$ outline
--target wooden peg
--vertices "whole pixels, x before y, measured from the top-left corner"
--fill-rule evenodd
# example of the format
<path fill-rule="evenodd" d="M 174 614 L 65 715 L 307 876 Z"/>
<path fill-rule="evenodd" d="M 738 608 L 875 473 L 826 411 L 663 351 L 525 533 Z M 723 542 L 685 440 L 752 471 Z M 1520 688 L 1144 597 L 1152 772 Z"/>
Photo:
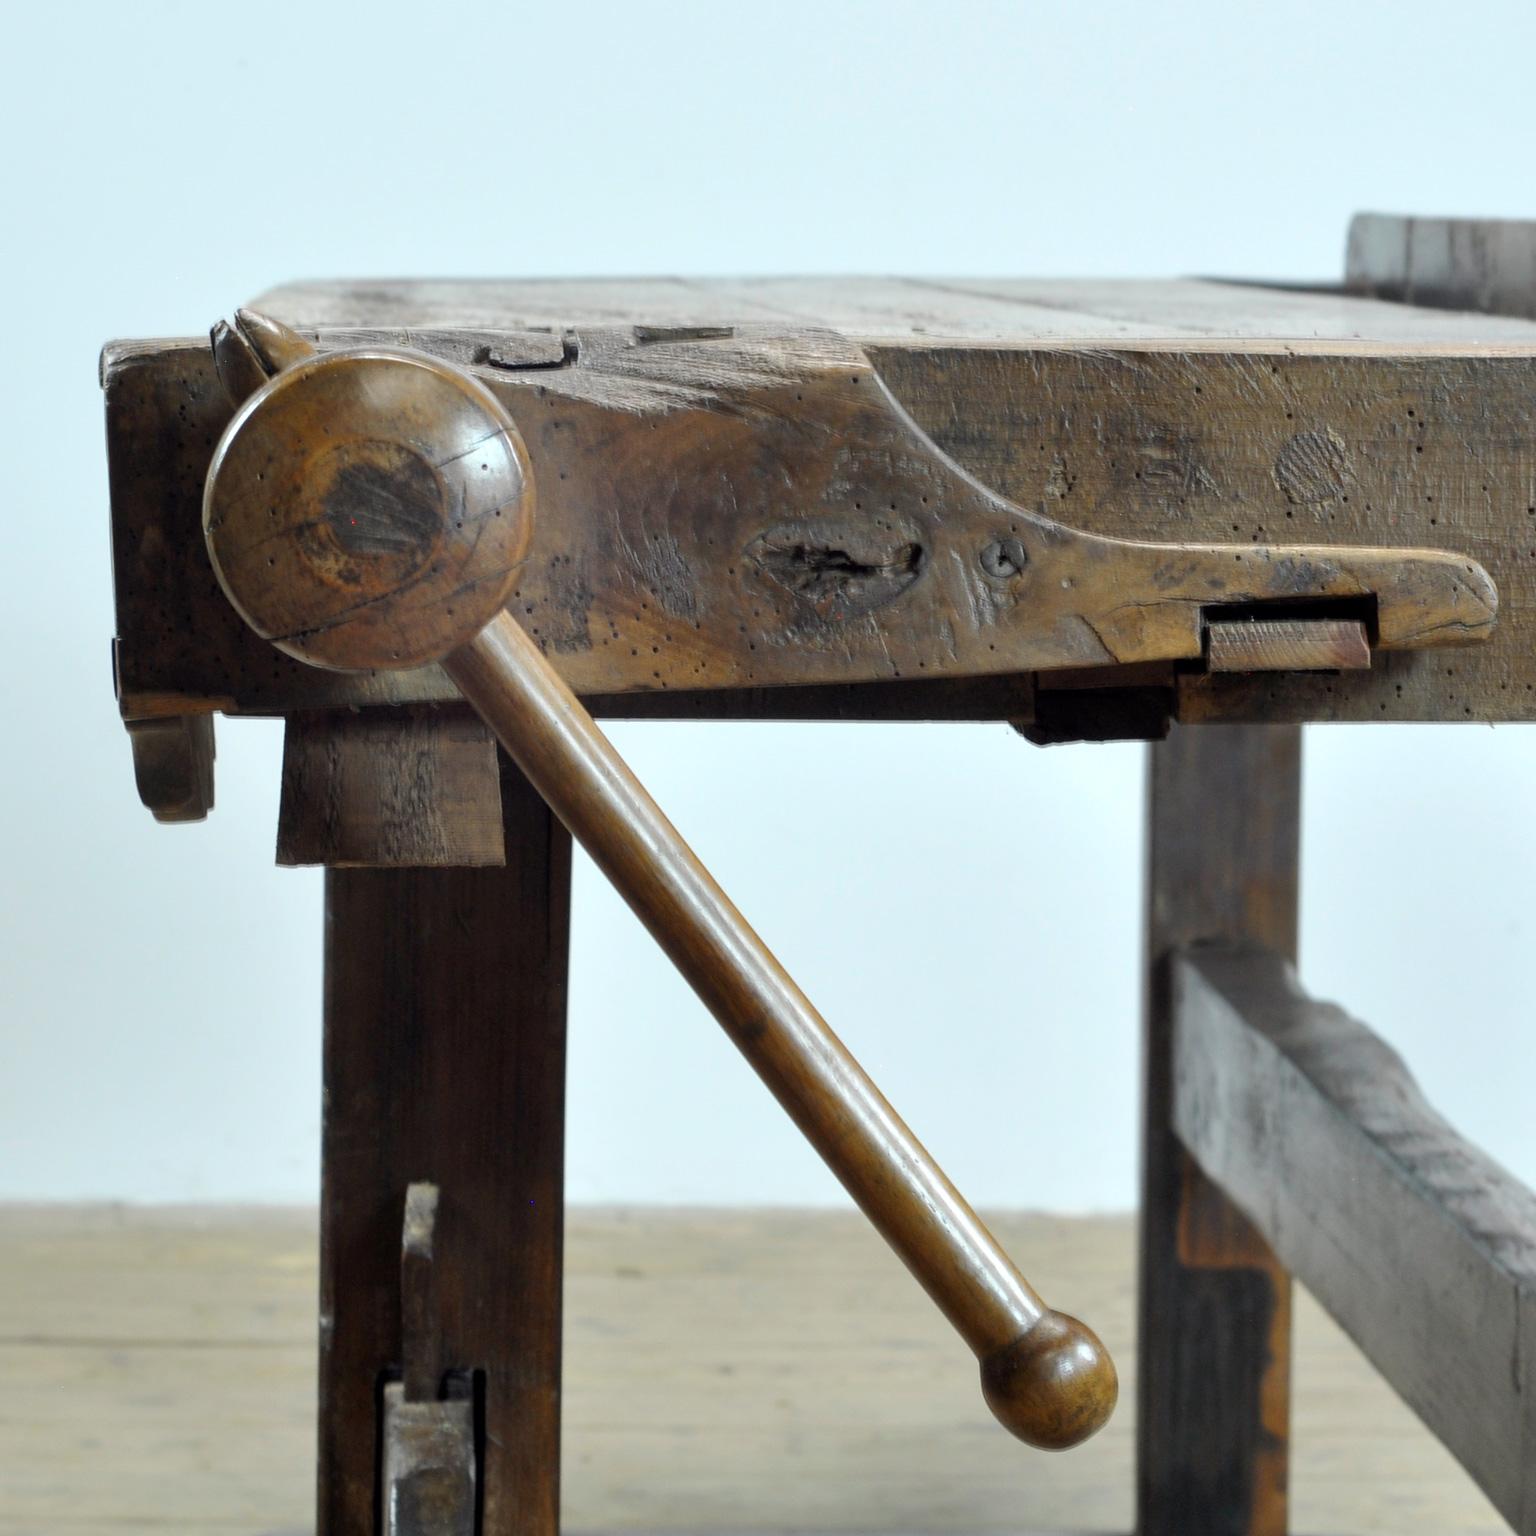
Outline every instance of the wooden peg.
<path fill-rule="evenodd" d="M 313 355 L 316 349 L 309 341 L 286 325 L 254 309 L 242 308 L 236 311 L 236 326 L 240 334 L 259 359 L 266 373 L 272 375 L 296 364 Z"/>
<path fill-rule="evenodd" d="M 1368 670 L 1371 664 L 1371 649 L 1365 624 L 1349 620 L 1309 619 L 1270 620 L 1244 619 L 1210 623 L 1207 635 L 1207 666 L 1212 673 L 1274 672 Z"/>
<path fill-rule="evenodd" d="M 233 403 L 243 402 L 267 381 L 270 375 L 259 354 L 243 334 L 224 320 L 219 320 L 210 331 L 210 342 L 216 371 L 226 394 Z"/>

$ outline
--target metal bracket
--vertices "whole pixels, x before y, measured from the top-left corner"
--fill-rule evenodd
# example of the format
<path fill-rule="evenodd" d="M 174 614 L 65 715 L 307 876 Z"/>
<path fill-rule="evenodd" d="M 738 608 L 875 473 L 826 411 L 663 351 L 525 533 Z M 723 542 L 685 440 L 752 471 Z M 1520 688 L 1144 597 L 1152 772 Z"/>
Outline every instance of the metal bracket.
<path fill-rule="evenodd" d="M 381 1526 L 384 1536 L 475 1536 L 478 1473 L 471 1374 L 443 1369 L 435 1279 L 434 1243 L 438 1196 L 436 1185 L 414 1182 L 407 1189 L 403 1224 L 401 1266 L 402 1380 L 385 1384 L 382 1401 Z"/>

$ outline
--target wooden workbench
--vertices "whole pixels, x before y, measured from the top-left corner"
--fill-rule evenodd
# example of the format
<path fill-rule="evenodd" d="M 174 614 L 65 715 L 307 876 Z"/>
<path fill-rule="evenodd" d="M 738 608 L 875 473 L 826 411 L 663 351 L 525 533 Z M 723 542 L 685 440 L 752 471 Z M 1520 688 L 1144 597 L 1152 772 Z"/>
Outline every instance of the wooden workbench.
<path fill-rule="evenodd" d="M 324 1181 L 321 1220 L 319 1528 L 323 1536 L 371 1536 L 380 1517 L 381 1401 L 426 1334 L 477 1423 L 477 1521 L 487 1536 L 553 1536 L 559 1510 L 564 1041 L 570 840 L 504 729 L 469 712 L 447 672 L 408 649 L 341 673 L 297 660 L 332 623 L 245 621 L 218 581 L 203 535 L 203 499 L 217 442 L 281 384 L 282 353 L 318 378 L 327 355 L 411 348 L 404 366 L 458 379 L 527 462 L 507 481 L 538 518 L 489 622 L 515 634 L 531 674 L 565 681 L 600 715 L 672 718 L 1006 719 L 1041 744 L 1130 737 L 1152 741 L 1135 1511 L 1142 1536 L 1278 1536 L 1289 1528 L 1292 1274 L 1302 1279 L 1519 1532 L 1536 1534 L 1536 1199 L 1432 1113 L 1401 1064 L 1367 1030 L 1295 983 L 1301 723 L 1536 719 L 1536 306 L 1519 299 L 1536 229 L 1358 220 L 1340 288 L 1281 289 L 1230 282 L 1096 283 L 873 278 L 304 284 L 272 290 L 237 335 L 110 344 L 103 355 L 117 595 L 116 681 L 144 800 L 162 820 L 198 820 L 213 805 L 213 713 L 286 717 L 279 860 L 327 865 Z M 234 551 L 261 586 L 268 515 L 256 457 L 234 503 L 257 531 Z M 438 1227 L 401 1224 L 407 1189 L 443 1191 Z M 324 411 L 304 421 L 303 450 L 323 460 Z M 1030 1089 L 1092 1100 L 1091 1083 Z M 319 521 L 282 528 L 290 553 Z"/>

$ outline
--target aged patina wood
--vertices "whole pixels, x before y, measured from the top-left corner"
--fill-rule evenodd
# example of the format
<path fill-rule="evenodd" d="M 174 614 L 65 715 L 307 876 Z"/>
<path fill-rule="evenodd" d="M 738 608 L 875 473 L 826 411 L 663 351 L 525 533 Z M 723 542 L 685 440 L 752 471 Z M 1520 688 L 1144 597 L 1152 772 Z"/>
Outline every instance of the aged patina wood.
<path fill-rule="evenodd" d="M 1323 620 L 1250 620 L 1212 621 L 1208 627 L 1206 663 L 1211 673 L 1231 673 L 1364 670 L 1370 667 L 1372 654 L 1367 626 L 1359 621 Z"/>
<path fill-rule="evenodd" d="M 502 864 L 504 855 L 498 764 L 494 738 L 481 720 L 462 706 L 445 706 L 295 714 L 286 720 L 277 839 L 279 865 L 326 865 L 332 867 L 467 867 Z"/>
<path fill-rule="evenodd" d="M 565 1020 L 570 868 L 570 840 L 534 790 L 503 760 L 502 799 L 507 866 L 482 869 L 337 869 L 326 875 L 325 1021 L 321 1223 L 319 1530 L 322 1536 L 376 1536 L 380 1384 L 404 1373 L 401 1222 L 408 1185 L 427 1181 L 439 1186 L 432 1269 L 439 1369 L 478 1372 L 484 1529 L 514 1536 L 556 1536 L 558 1509 Z"/>
<path fill-rule="evenodd" d="M 1455 546 L 1484 565 L 1500 591 L 1500 622 L 1487 644 L 1453 654 L 1378 654 L 1369 673 L 1178 676 L 1177 719 L 1261 722 L 1536 718 L 1536 443 L 1528 426 L 1536 358 L 1435 354 L 1427 347 L 1345 355 L 1292 345 L 1257 351 L 1001 349 L 919 356 L 907 348 L 878 353 L 882 376 L 939 443 L 991 486 L 1016 500 L 1055 507 L 1077 527 L 1143 539 L 1218 537 L 1250 542 L 1302 538 L 1394 547 Z"/>
<path fill-rule="evenodd" d="M 218 446 L 205 497 L 204 530 L 223 589 L 256 632 L 317 666 L 403 669 L 435 656 L 537 791 L 623 896 L 822 1158 L 977 1356 L 987 1405 L 1011 1434 L 1054 1450 L 1077 1444 L 1103 1426 L 1117 1401 L 1117 1374 L 1099 1339 L 1080 1321 L 1046 1305 L 677 833 L 523 627 L 502 607 L 531 530 L 533 492 L 518 431 L 480 386 L 454 367 L 411 354 L 362 349 L 325 356 L 262 318 L 241 312 L 235 328 L 213 333 L 220 378 L 233 393 L 257 384 Z M 493 967 L 501 956 L 489 948 L 479 963 Z"/>
<path fill-rule="evenodd" d="M 556 337 L 564 329 L 641 323 L 653 329 L 716 328 L 763 319 L 918 346 L 949 338 L 1008 342 L 1134 339 L 1150 342 L 1250 339 L 1353 344 L 1392 342 L 1466 345 L 1500 340 L 1529 346 L 1533 328 L 1516 320 L 1494 326 L 1464 315 L 1421 312 L 1320 286 L 1297 288 L 1210 280 L 849 277 L 694 278 L 336 281 L 289 284 L 263 294 L 256 306 L 299 328 L 529 330 Z"/>
<path fill-rule="evenodd" d="M 906 707 L 920 689 L 930 708 L 958 715 L 981 704 L 1024 722 L 1030 696 L 1052 700 L 1042 739 L 1059 739 L 1073 698 L 1095 696 L 1100 711 L 1176 708 L 1183 718 L 1529 718 L 1529 584 L 1519 534 L 1534 516 L 1525 401 L 1536 356 L 1536 328 L 1314 293 L 1268 293 L 1229 286 L 875 282 L 592 285 L 321 285 L 274 298 L 288 320 L 317 327 L 322 349 L 399 342 L 468 367 L 529 429 L 533 463 L 552 487 L 554 537 L 534 549 L 513 611 L 577 688 L 652 712 L 747 711 L 794 692 L 808 713 Z M 1143 1531 L 1279 1531 L 1285 1520 L 1289 1283 L 1263 1238 L 1172 1138 L 1167 946 L 1216 932 L 1294 950 L 1296 743 L 1289 731 L 1235 729 L 1197 746 L 1181 731 L 1157 756 L 1153 849 L 1140 1503 Z M 162 514 L 190 496 L 223 420 L 177 345 L 133 344 L 106 357 L 114 494 L 145 516 L 117 532 L 120 585 L 140 607 L 117 652 L 125 711 L 178 724 L 211 707 L 290 711 L 304 687 L 218 636 L 207 591 Z M 1102 573 L 1102 591 L 1026 604 L 1023 578 L 1082 571 L 1052 562 L 1079 534 L 1190 544 L 1220 542 L 1264 577 L 1213 586 L 1208 564 L 1186 588 L 1164 553 Z M 1380 648 L 1368 675 L 1209 675 L 1202 670 L 1211 598 L 1242 610 L 1260 598 L 1322 596 L 1336 606 L 1266 621 L 1286 644 L 1241 642 L 1239 662 L 1360 661 L 1364 640 Z M 1279 544 L 1412 550 L 1428 546 L 1466 552 L 1403 602 L 1375 603 L 1385 586 L 1309 554 L 1301 588 L 1266 550 Z M 308 708 L 452 698 L 446 679 L 429 671 L 303 695 Z M 993 489 L 1013 485 L 1022 527 L 989 527 L 999 499 L 934 458 L 879 392 L 889 383 L 922 426 Z M 1487 647 L 1445 655 L 1389 655 L 1393 644 L 1485 637 L 1493 607 L 1476 561 L 1492 568 L 1504 595 L 1504 628 Z M 240 394 L 260 381 L 228 327 L 214 330 L 217 371 Z M 551 1414 L 527 1484 L 543 1519 Z M 360 931 L 334 907 L 336 973 Z M 360 1071 L 375 1043 L 355 1033 L 338 1081 Z M 512 698 L 500 662 L 464 683 Z M 742 444 L 762 447 L 744 480 L 709 470 L 746 459 Z M 495 662 L 522 633 L 500 615 Z M 327 1402 L 327 1432 L 359 1402 Z M 302 361 L 298 346 L 261 355 L 272 365 Z M 510 678 L 543 677 L 532 649 Z M 389 1102 L 418 1091 L 415 1060 Z M 391 902 L 419 920 L 409 887 Z M 633 446 L 637 422 L 660 446 Z M 962 581 L 935 579 L 970 561 Z"/>
<path fill-rule="evenodd" d="M 1139 1536 L 1283 1536 L 1288 1529 L 1291 1301 L 1290 1277 L 1258 1232 L 1180 1144 L 1174 1126 L 1174 954 L 1181 947 L 1203 939 L 1249 939 L 1292 958 L 1296 951 L 1300 820 L 1300 730 L 1292 726 L 1175 727 L 1168 741 L 1152 749 L 1150 766 L 1142 1205 L 1140 1247 L 1137 1505 Z"/>
<path fill-rule="evenodd" d="M 1100 309 L 1142 310 L 1135 323 L 1088 314 L 1091 291 L 1065 284 L 1055 310 L 1000 283 L 997 299 L 908 284 L 956 332 L 964 319 L 941 305 L 991 307 L 966 340 L 887 331 L 868 356 L 919 425 L 992 489 L 1079 530 L 1132 538 L 1458 548 L 1487 566 L 1501 590 L 1502 622 L 1489 643 L 1453 658 L 1384 654 L 1360 677 L 1180 677 L 1178 707 L 1186 718 L 1524 718 L 1536 713 L 1536 667 L 1525 639 L 1536 561 L 1520 544 L 1532 526 L 1526 403 L 1536 376 L 1536 326 L 1320 295 L 1196 283 L 1101 290 Z M 653 436 L 685 472 L 721 446 L 715 432 L 681 431 L 679 356 L 746 356 L 718 316 L 743 302 L 744 285 L 651 284 L 587 294 L 579 285 L 446 285 L 360 294 L 359 314 L 410 322 L 386 334 L 477 364 L 529 435 L 544 509 L 515 607 L 573 685 L 612 712 L 707 714 L 707 699 L 660 703 L 633 690 L 736 693 L 769 685 L 1009 673 L 1029 659 L 997 644 L 995 616 L 919 578 L 906 529 L 802 528 L 808 514 L 787 494 L 771 515 L 698 490 L 693 507 L 643 496 L 624 514 L 628 461 L 598 470 L 602 455 L 567 448 L 578 422 L 666 399 Z M 139 714 L 219 707 L 257 711 L 449 697 L 439 672 L 344 680 L 290 668 L 232 626 L 194 539 L 197 486 L 228 413 L 203 347 L 136 343 L 109 350 L 106 362 L 120 602 L 119 663 L 124 706 Z M 629 315 L 654 314 L 608 357 L 609 340 L 516 328 L 615 318 L 623 292 Z M 432 304 L 449 320 L 481 322 L 474 336 L 411 327 Z M 303 321 L 307 290 L 272 297 Z M 888 303 L 857 284 L 841 284 L 870 310 Z M 324 336 L 327 347 L 361 340 L 355 325 Z M 1157 321 L 1157 294 L 1190 324 Z M 1250 339 L 1222 340 L 1196 323 L 1240 335 L 1246 306 Z M 576 397 L 607 377 L 606 404 Z"/>
<path fill-rule="evenodd" d="M 1308 998 L 1281 957 L 1255 948 L 1209 947 L 1181 952 L 1173 966 L 1174 1126 L 1182 1143 L 1260 1229 L 1269 1243 L 1467 1469 L 1521 1536 L 1536 1529 L 1536 1196 L 1459 1135 L 1427 1104 L 1398 1053 L 1337 1007 Z"/>

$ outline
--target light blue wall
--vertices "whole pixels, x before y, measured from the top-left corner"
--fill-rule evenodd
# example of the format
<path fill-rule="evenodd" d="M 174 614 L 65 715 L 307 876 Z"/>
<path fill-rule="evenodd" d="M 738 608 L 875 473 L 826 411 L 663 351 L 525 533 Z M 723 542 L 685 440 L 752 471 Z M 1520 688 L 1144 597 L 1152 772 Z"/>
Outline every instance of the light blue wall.
<path fill-rule="evenodd" d="M 822 272 L 1336 276 L 1348 214 L 1357 209 L 1530 216 L 1532 10 L 1525 4 L 930 4 L 869 3 L 216 5 L 180 3 L 10 7 L 6 12 L 0 432 L 8 557 L 0 566 L 7 750 L 0 756 L 5 868 L 0 884 L 0 1198 L 312 1199 L 318 1149 L 319 876 L 271 868 L 280 739 L 271 725 L 221 722 L 217 814 L 203 827 L 158 829 L 138 806 L 109 684 L 111 599 L 96 349 L 109 336 L 195 333 L 264 287 L 292 276 Z M 1034 752 L 1003 728 L 627 727 L 614 732 L 675 818 L 973 1199 L 990 1204 L 1122 1208 L 1133 1201 L 1140 750 L 1130 747 Z M 1315 731 L 1309 766 L 1306 973 L 1402 1044 L 1443 1107 L 1528 1178 L 1536 1179 L 1530 973 L 1536 731 Z M 571 1085 L 570 1192 L 579 1199 L 803 1203 L 839 1194 L 588 867 L 578 877 Z M 1084 1125 L 1064 1082 L 1101 1079 Z"/>

